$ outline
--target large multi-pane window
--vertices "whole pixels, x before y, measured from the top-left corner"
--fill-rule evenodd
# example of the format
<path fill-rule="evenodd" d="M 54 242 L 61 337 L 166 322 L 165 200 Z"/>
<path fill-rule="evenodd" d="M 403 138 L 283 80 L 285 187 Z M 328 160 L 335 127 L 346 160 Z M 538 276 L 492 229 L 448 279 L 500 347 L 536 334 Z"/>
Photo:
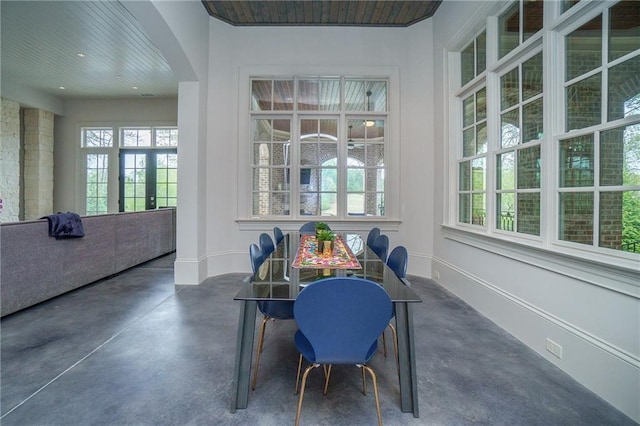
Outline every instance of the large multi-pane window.
<path fill-rule="evenodd" d="M 178 137 L 177 128 L 171 127 L 131 126 L 133 127 L 86 127 L 82 129 L 82 141 L 86 189 L 85 194 L 85 215 L 101 214 L 116 211 L 137 211 L 163 207 L 177 207 L 177 151 Z"/>
<path fill-rule="evenodd" d="M 90 148 L 89 152 L 85 156 L 86 185 L 85 200 L 85 213 L 89 215 L 104 214 L 108 212 L 108 181 L 109 151 L 113 146 L 113 129 L 109 128 L 83 128 L 82 133 L 83 147 Z"/>
<path fill-rule="evenodd" d="M 498 53 L 500 58 L 511 52 L 543 28 L 543 17 L 544 1 L 540 0 L 523 0 L 514 2 L 506 11 L 501 14 L 498 20 L 499 24 L 498 37 Z"/>
<path fill-rule="evenodd" d="M 482 30 L 461 52 L 460 79 L 462 86 L 469 85 L 461 96 L 461 109 L 462 125 L 460 137 L 461 143 L 458 152 L 458 216 L 457 220 L 461 223 L 472 224 L 481 226 L 485 224 L 486 215 L 487 119 L 487 105 L 485 80 L 479 77 L 486 69 L 486 31 Z"/>
<path fill-rule="evenodd" d="M 348 215 L 361 215 L 384 216 L 384 163 L 385 141 L 385 120 L 348 120 L 347 160 L 346 169 L 347 211 Z"/>
<path fill-rule="evenodd" d="M 459 65 L 452 73 L 452 79 L 462 82 L 452 95 L 459 108 L 455 119 L 456 185 L 455 213 L 450 220 L 473 225 L 476 230 L 497 236 L 506 234 L 538 245 L 571 247 L 580 250 L 587 248 L 594 254 L 628 257 L 630 253 L 640 253 L 640 78 L 640 1 L 602 2 L 562 1 L 546 14 L 551 21 L 547 27 L 543 19 L 544 1 L 512 1 L 496 14 L 486 33 L 475 35 L 461 47 Z M 543 51 L 543 34 L 558 45 L 555 56 Z M 487 57 L 486 72 L 478 73 L 477 56 Z M 479 39 L 486 39 L 486 49 L 478 49 Z"/>
<path fill-rule="evenodd" d="M 607 8 L 564 36 L 564 130 L 558 141 L 559 170 L 558 185 L 558 240 L 623 251 L 640 252 L 640 78 L 640 6 L 640 2 L 624 1 Z"/>
<path fill-rule="evenodd" d="M 86 156 L 86 177 L 87 181 L 86 192 L 86 214 L 91 215 L 108 213 L 108 154 L 90 154 Z"/>
<path fill-rule="evenodd" d="M 464 86 L 476 77 L 486 70 L 486 31 L 483 31 L 466 46 L 461 53 L 461 85 Z"/>
<path fill-rule="evenodd" d="M 251 203 L 252 215 L 257 217 L 276 216 L 300 217 L 305 216 L 383 216 L 385 197 L 384 153 L 386 144 L 387 102 L 387 81 L 349 78 L 314 78 L 300 77 L 288 79 L 255 78 L 251 80 L 251 94 L 252 196 Z"/>
<path fill-rule="evenodd" d="M 513 231 L 540 236 L 540 223 L 541 141 L 543 137 L 543 109 L 542 52 L 524 61 L 504 74 L 500 78 L 500 93 L 499 144 L 496 156 L 496 206 L 495 227 L 500 230 Z"/>
<path fill-rule="evenodd" d="M 462 100 L 463 127 L 462 132 L 462 157 L 458 163 L 459 194 L 458 201 L 459 210 L 458 221 L 462 223 L 469 223 L 477 225 L 484 225 L 486 218 L 486 170 L 487 148 L 487 109 L 486 88 L 483 87 Z"/>

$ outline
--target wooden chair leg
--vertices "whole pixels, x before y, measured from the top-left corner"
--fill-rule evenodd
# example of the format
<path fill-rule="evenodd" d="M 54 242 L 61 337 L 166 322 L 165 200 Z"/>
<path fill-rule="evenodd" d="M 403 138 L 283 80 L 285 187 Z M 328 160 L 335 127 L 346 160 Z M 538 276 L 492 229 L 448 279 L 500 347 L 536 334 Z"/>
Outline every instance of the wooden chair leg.
<path fill-rule="evenodd" d="M 362 365 L 363 373 L 364 374 L 365 369 L 371 376 L 373 384 L 376 407 L 378 419 L 378 425 L 381 426 L 383 425 L 381 416 L 381 412 L 378 392 L 377 385 L 377 381 L 376 376 L 373 370 L 369 367 L 365 365 Z"/>
<path fill-rule="evenodd" d="M 325 385 L 323 394 L 325 395 L 327 394 L 329 381 L 332 367 L 332 364 L 329 364 L 328 369 L 326 366 L 322 366 L 324 367 L 325 377 Z"/>
<path fill-rule="evenodd" d="M 295 389 L 294 394 L 298 394 L 298 387 L 300 376 L 302 362 L 303 358 L 302 354 L 300 354 L 299 359 L 296 378 Z"/>
<path fill-rule="evenodd" d="M 263 344 L 266 324 L 269 319 L 266 315 L 261 323 L 260 330 L 256 358 L 254 365 L 254 370 L 252 384 L 252 390 L 255 390 L 257 382 L 257 378 L 260 358 L 263 348 Z"/>
<path fill-rule="evenodd" d="M 306 368 L 304 373 L 302 377 L 302 382 L 301 387 L 298 404 L 295 422 L 295 426 L 299 426 L 300 415 L 301 411 L 302 403 L 305 389 L 307 377 L 310 371 L 314 368 L 319 366 L 319 364 L 311 364 L 310 366 Z"/>
<path fill-rule="evenodd" d="M 362 376 L 362 392 L 366 397 L 366 379 L 365 372 L 363 366 L 365 365 L 361 364 L 356 364 L 357 367 L 361 368 Z"/>

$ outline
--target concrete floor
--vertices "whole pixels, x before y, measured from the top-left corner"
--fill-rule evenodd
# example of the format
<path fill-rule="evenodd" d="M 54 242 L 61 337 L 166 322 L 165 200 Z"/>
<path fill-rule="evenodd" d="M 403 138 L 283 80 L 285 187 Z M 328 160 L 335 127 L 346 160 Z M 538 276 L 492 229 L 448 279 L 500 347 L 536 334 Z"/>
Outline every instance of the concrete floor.
<path fill-rule="evenodd" d="M 295 329 L 294 321 L 279 321 L 268 325 L 257 390 L 251 392 L 248 409 L 230 413 L 230 396 L 239 306 L 233 299 L 244 274 L 228 274 L 212 278 L 198 286 L 173 286 L 173 254 L 1 319 L 1 425 L 275 425 L 293 424 L 297 400 L 293 392 L 298 357 L 292 339 Z M 409 276 L 414 288 L 424 302 L 414 309 L 417 344 L 417 358 L 420 419 L 400 411 L 397 374 L 392 356 L 376 355 L 371 364 L 378 376 L 383 420 L 386 425 L 631 425 L 635 423 L 431 280 Z M 308 380 L 301 420 L 302 425 L 374 425 L 377 421 L 372 393 L 361 394 L 360 371 L 355 367 L 335 367 L 328 396 L 322 396 L 322 373 L 316 369 Z"/>

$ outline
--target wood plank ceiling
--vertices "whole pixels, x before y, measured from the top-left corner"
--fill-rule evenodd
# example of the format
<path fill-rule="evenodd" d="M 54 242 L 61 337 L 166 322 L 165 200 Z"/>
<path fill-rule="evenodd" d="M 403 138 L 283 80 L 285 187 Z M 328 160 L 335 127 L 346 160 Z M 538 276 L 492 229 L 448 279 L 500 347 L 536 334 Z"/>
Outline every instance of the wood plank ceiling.
<path fill-rule="evenodd" d="M 297 26 L 306 25 L 329 26 L 381 26 L 406 27 L 433 16 L 443 0 L 414 1 L 346 0 L 333 0 L 311 1 L 307 0 L 259 1 L 254 0 L 244 1 L 221 1 L 201 0 L 210 16 L 236 26 Z"/>

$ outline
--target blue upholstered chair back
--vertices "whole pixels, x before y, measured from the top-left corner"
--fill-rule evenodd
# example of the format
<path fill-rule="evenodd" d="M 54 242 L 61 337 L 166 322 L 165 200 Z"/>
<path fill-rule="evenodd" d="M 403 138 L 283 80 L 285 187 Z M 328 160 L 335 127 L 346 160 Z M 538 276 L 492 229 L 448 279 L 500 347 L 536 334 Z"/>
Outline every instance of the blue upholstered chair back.
<path fill-rule="evenodd" d="M 270 235 L 266 233 L 261 233 L 259 238 L 260 246 L 262 252 L 263 258 L 263 260 L 267 258 L 275 249 L 275 247 Z"/>
<path fill-rule="evenodd" d="M 366 242 L 367 246 L 371 247 L 374 242 L 380 235 L 380 229 L 376 227 L 374 227 L 369 231 Z"/>
<path fill-rule="evenodd" d="M 408 262 L 408 254 L 407 249 L 403 246 L 396 246 L 389 255 L 387 259 L 387 264 L 394 272 L 398 277 L 398 278 L 402 279 L 406 277 L 406 274 Z"/>
<path fill-rule="evenodd" d="M 313 355 L 304 354 L 311 362 L 323 364 L 349 364 L 366 363 L 375 351 L 377 339 L 387 326 L 392 310 L 392 302 L 385 290 L 375 282 L 359 278 L 345 277 L 334 277 L 314 282 L 301 291 L 294 303 L 294 316 L 301 332 L 309 342 L 313 349 Z"/>
<path fill-rule="evenodd" d="M 263 314 L 271 318 L 278 319 L 293 319 L 293 301 L 258 301 L 258 308 Z M 257 244 L 253 243 L 250 246 L 249 251 L 253 274 L 255 275 L 264 260 L 263 254 Z"/>
<path fill-rule="evenodd" d="M 252 243 L 249 248 L 249 252 L 252 269 L 254 276 L 264 259 L 262 252 L 257 244 Z"/>
<path fill-rule="evenodd" d="M 275 241 L 275 245 L 277 245 L 281 242 L 284 237 L 282 230 L 278 227 L 277 226 L 273 228 L 274 239 Z"/>
<path fill-rule="evenodd" d="M 305 234 L 315 234 L 315 227 L 317 222 L 313 221 L 312 222 L 308 222 L 301 226 L 299 230 L 300 233 Z M 327 229 L 331 230 L 330 229 L 330 228 L 327 224 Z"/>
<path fill-rule="evenodd" d="M 378 256 L 383 262 L 386 262 L 389 245 L 389 241 L 388 236 L 384 235 L 380 235 L 373 243 L 370 247 Z"/>

